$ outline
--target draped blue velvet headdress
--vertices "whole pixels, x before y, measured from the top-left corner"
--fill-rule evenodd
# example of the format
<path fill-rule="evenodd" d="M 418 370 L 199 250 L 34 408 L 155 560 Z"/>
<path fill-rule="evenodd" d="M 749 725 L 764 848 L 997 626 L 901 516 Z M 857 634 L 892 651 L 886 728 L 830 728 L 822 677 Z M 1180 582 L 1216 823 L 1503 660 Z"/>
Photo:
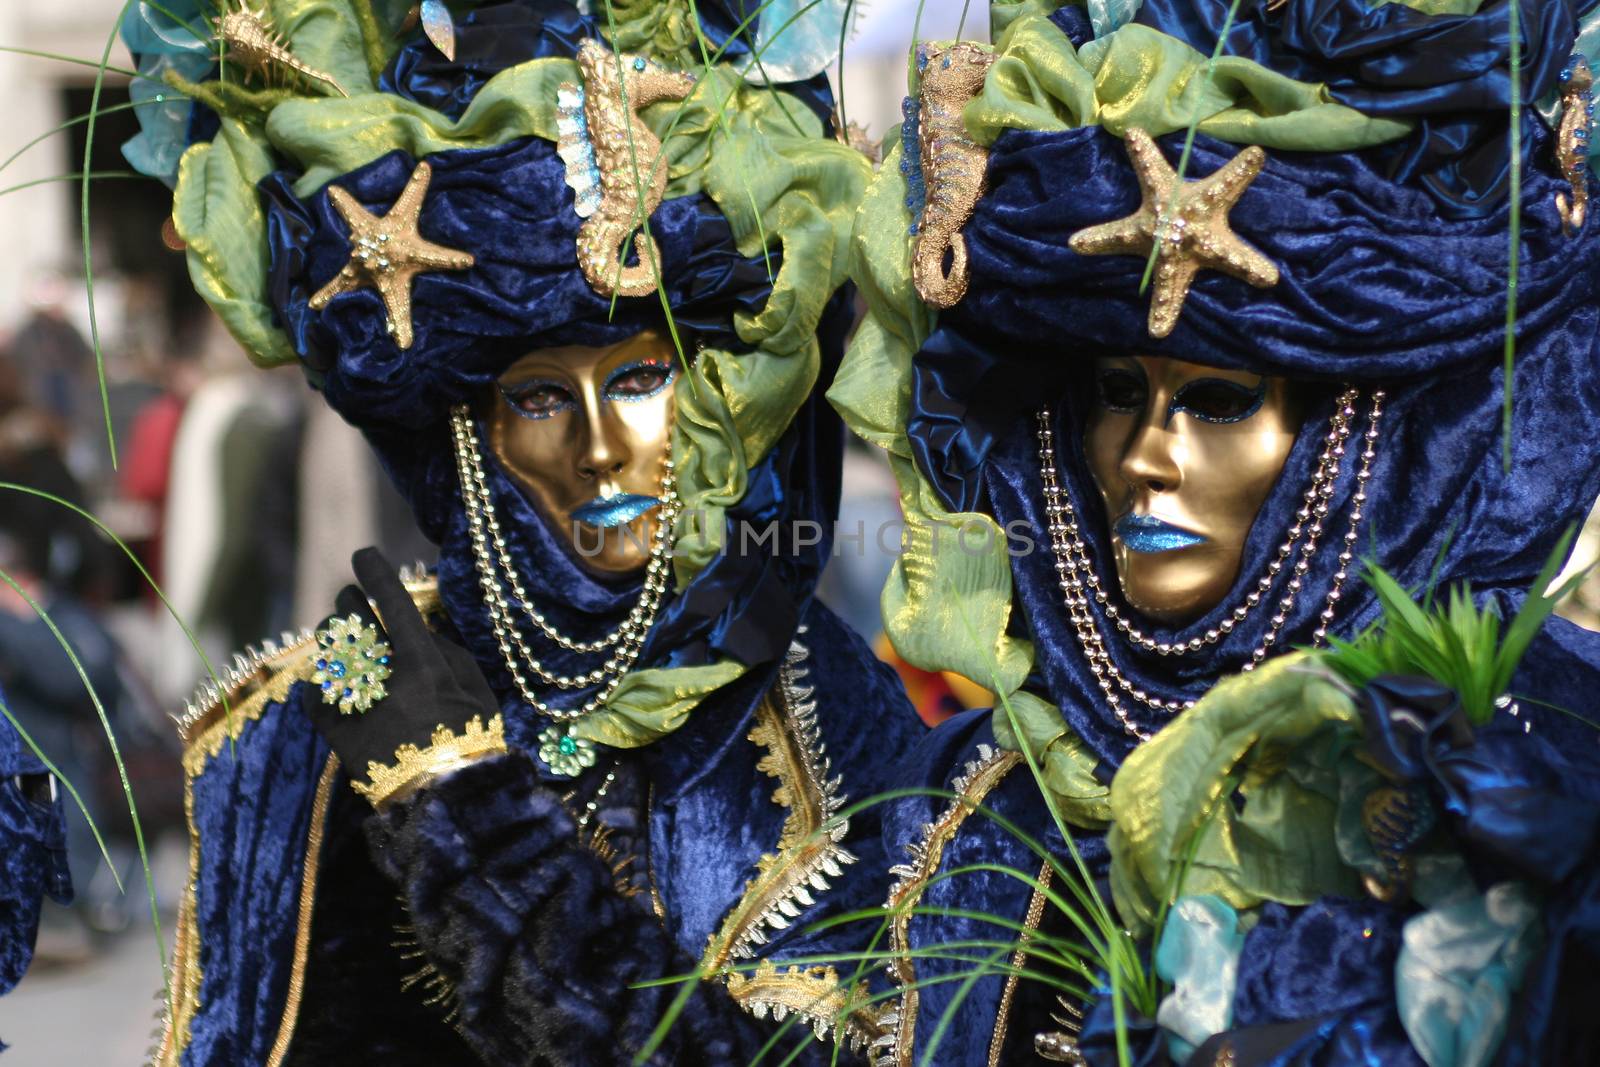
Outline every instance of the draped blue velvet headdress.
<path fill-rule="evenodd" d="M 299 362 L 335 410 L 367 435 L 429 536 L 441 544 L 440 589 L 452 620 L 502 692 L 514 694 L 479 594 L 449 431 L 450 407 L 473 400 L 517 358 L 540 347 L 605 345 L 653 327 L 676 335 L 690 364 L 680 382 L 674 450 L 680 494 L 713 535 L 677 539 L 678 596 L 668 599 L 632 674 L 607 707 L 578 726 L 610 745 L 640 744 L 677 725 L 700 697 L 752 666 L 781 656 L 828 553 L 827 544 L 721 553 L 715 534 L 732 523 L 831 519 L 836 503 L 840 428 L 808 395 L 839 359 L 842 303 L 828 300 L 843 277 L 842 235 L 867 170 L 859 154 L 824 136 L 831 103 L 815 57 L 789 56 L 810 80 L 776 90 L 743 82 L 735 71 L 760 27 L 718 3 L 699 5 L 704 39 L 734 65 L 699 66 L 699 52 L 662 54 L 662 26 L 692 9 L 676 3 L 630 5 L 614 17 L 584 16 L 567 0 L 513 0 L 475 8 L 455 21 L 455 56 L 447 59 L 417 30 L 374 70 L 329 34 L 292 33 L 288 43 L 300 60 L 355 90 L 350 97 L 284 94 L 263 116 L 232 83 L 175 81 L 208 106 L 183 136 L 205 138 L 186 151 L 178 175 L 174 212 L 198 288 L 259 363 Z M 643 297 L 599 293 L 579 268 L 579 230 L 571 161 L 559 147 L 561 94 L 583 80 L 573 61 L 585 40 L 609 42 L 686 68 L 705 84 L 685 101 L 657 104 L 638 116 L 664 143 L 667 194 L 648 222 L 659 251 L 659 288 Z M 376 289 L 357 288 L 314 310 L 311 297 L 351 258 L 350 230 L 327 191 L 337 185 L 375 215 L 389 211 L 424 158 L 432 172 L 418 223 L 427 241 L 472 254 L 471 268 L 420 273 L 411 286 L 411 344 L 399 345 Z M 485 459 L 527 590 L 553 624 L 579 636 L 615 626 L 637 600 L 638 580 L 596 578 L 540 518 L 505 471 Z M 155 143 L 175 131 L 156 123 L 129 150 L 141 158 L 164 158 Z M 304 26 L 320 0 L 284 0 Z M 571 672 L 573 654 L 554 652 L 546 666 Z M 510 732 L 534 728 L 516 714 Z"/>
<path fill-rule="evenodd" d="M 1520 596 L 1566 527 L 1581 519 L 1600 491 L 1600 467 L 1587 443 L 1600 431 L 1600 397 L 1591 385 L 1600 350 L 1600 231 L 1593 220 L 1568 235 L 1555 203 L 1573 190 L 1554 153 L 1554 136 L 1529 108 L 1522 113 L 1521 241 L 1510 469 L 1502 466 L 1501 403 L 1511 205 L 1504 193 L 1507 72 L 1493 4 L 1473 16 L 1433 16 L 1405 7 L 1292 0 L 1280 9 L 1251 8 L 1230 35 L 1226 51 L 1270 68 L 1252 75 L 1233 59 L 1212 94 L 1191 83 L 1168 110 L 1141 105 L 1127 85 L 1161 85 L 1160 57 L 1118 68 L 1133 46 L 1210 53 L 1226 7 L 1149 0 L 1126 28 L 1095 27 L 1076 6 L 1011 23 L 965 125 L 988 152 L 984 192 L 963 227 L 968 285 L 960 302 L 938 313 L 909 362 L 902 358 L 905 436 L 897 441 L 858 387 L 894 360 L 870 329 L 849 356 L 833 395 L 855 427 L 905 453 L 934 526 L 975 511 L 1034 532 L 1038 547 L 1008 561 L 1020 616 L 997 616 L 1001 681 L 1020 640 L 1031 641 L 1032 690 L 1047 694 L 1104 768 L 1116 765 L 1135 742 L 1109 712 L 1074 634 L 1048 544 L 1033 412 L 1044 399 L 1056 404 L 1063 479 L 1104 580 L 1111 579 L 1108 524 L 1080 447 L 1096 354 L 1153 354 L 1326 384 L 1252 532 L 1239 578 L 1220 608 L 1179 629 L 1138 621 L 1156 640 L 1177 643 L 1212 631 L 1259 579 L 1310 483 L 1338 384 L 1387 392 L 1358 549 L 1409 585 L 1470 580 L 1478 592 Z M 1232 230 L 1276 264 L 1281 280 L 1267 289 L 1202 269 L 1169 336 L 1151 337 L 1143 255 L 1080 255 L 1068 246 L 1073 233 L 1132 214 L 1142 198 L 1120 131 L 1147 124 L 1173 167 L 1183 148 L 1182 122 L 1146 122 L 1151 114 L 1203 118 L 1187 169 L 1191 180 L 1212 174 L 1250 142 L 1266 145 L 1266 164 L 1228 216 Z M 1269 611 L 1258 611 L 1200 654 L 1164 657 L 1119 643 L 1115 660 L 1134 685 L 1164 699 L 1192 699 L 1246 662 L 1267 631 Z M 1553 89 L 1573 50 L 1583 3 L 1523 3 L 1526 33 L 1524 100 Z M 1333 548 L 1315 554 L 1278 646 L 1309 642 L 1339 561 Z M 917 321 L 892 307 L 894 261 L 857 232 L 875 319 Z M 1323 120 L 1330 101 L 1404 124 L 1368 145 L 1308 151 L 1322 124 L 1331 139 L 1361 121 L 1346 110 Z M 1333 631 L 1347 634 L 1376 618 L 1376 599 L 1354 579 L 1344 584 Z M 1329 503 L 1329 543 L 1340 537 L 1355 488 L 1355 464 L 1347 462 Z M 939 595 L 931 578 L 901 573 L 887 596 L 914 604 Z M 1279 74 L 1314 81 L 1295 114 Z M 1129 701 L 1130 715 L 1147 732 L 1165 717 Z M 1103 633 L 1113 627 L 1091 603 Z M 1282 596 L 1287 568 L 1268 601 Z"/>

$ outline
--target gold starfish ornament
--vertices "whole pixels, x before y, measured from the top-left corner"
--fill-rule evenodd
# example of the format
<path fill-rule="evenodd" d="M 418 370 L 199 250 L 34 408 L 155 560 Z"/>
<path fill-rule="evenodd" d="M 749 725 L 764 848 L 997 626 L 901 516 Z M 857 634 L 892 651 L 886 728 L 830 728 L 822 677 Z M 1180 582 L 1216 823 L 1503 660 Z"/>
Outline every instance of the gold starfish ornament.
<path fill-rule="evenodd" d="M 351 258 L 338 274 L 308 301 L 312 310 L 322 311 L 335 296 L 369 286 L 378 290 L 387 311 L 386 327 L 401 350 L 409 349 L 413 341 L 412 310 L 412 282 L 418 274 L 442 270 L 466 270 L 475 264 L 473 255 L 429 242 L 420 236 L 418 229 L 420 211 L 431 180 L 431 166 L 420 161 L 398 200 L 386 215 L 379 217 L 367 211 L 342 187 L 330 186 L 328 192 L 334 207 L 350 226 Z"/>
<path fill-rule="evenodd" d="M 1180 182 L 1149 134 L 1139 128 L 1128 129 L 1125 142 L 1144 197 L 1141 206 L 1133 215 L 1077 231 L 1068 244 L 1078 255 L 1148 255 L 1155 246 L 1154 294 L 1148 320 L 1149 333 L 1156 338 L 1166 337 L 1174 329 L 1194 278 L 1201 269 L 1218 270 L 1263 289 L 1279 282 L 1279 268 L 1231 230 L 1227 216 L 1265 163 L 1265 152 L 1258 146 L 1249 146 L 1205 179 Z"/>

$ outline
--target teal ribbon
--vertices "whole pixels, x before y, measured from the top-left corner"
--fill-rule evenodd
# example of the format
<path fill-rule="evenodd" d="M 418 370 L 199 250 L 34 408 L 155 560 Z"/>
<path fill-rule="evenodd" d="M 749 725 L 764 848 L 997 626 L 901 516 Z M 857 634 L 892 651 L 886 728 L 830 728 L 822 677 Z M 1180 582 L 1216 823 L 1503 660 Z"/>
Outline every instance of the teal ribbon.
<path fill-rule="evenodd" d="M 1485 1067 L 1492 1061 L 1503 1038 L 1511 1000 L 1540 941 L 1539 909 L 1522 883 L 1500 883 L 1480 894 L 1461 870 L 1456 890 L 1440 903 L 1408 921 L 1403 928 L 1403 945 L 1396 964 L 1396 1003 L 1403 1026 L 1417 1052 L 1430 1067 Z"/>
<path fill-rule="evenodd" d="M 1158 974 L 1174 986 L 1160 1004 L 1155 1021 L 1166 1033 L 1170 1057 L 1177 1063 L 1186 1062 L 1200 1043 L 1230 1027 L 1238 964 L 1244 940 L 1236 910 L 1214 895 L 1182 897 L 1170 908 L 1154 959 Z"/>

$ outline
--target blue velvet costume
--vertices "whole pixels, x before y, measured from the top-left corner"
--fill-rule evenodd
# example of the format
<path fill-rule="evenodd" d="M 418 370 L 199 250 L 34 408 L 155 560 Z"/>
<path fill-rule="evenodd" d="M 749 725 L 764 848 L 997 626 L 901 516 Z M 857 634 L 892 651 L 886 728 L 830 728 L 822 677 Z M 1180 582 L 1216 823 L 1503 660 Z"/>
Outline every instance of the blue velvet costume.
<path fill-rule="evenodd" d="M 275 321 L 327 402 L 365 433 L 441 554 L 437 571 L 411 588 L 430 625 L 472 651 L 502 706 L 508 752 L 466 766 L 374 814 L 313 726 L 306 635 L 252 656 L 228 683 L 226 707 L 214 691 L 184 718 L 192 887 L 180 918 L 173 1007 L 158 1062 L 185 1066 L 354 1062 L 607 1064 L 630 1062 L 679 992 L 677 984 L 638 988 L 638 982 L 691 974 L 713 944 L 718 966 L 841 951 L 858 928 L 813 935 L 814 921 L 875 903 L 874 879 L 847 876 L 884 866 L 875 813 L 856 813 L 837 837 L 823 823 L 840 804 L 881 789 L 883 754 L 908 749 L 922 730 L 895 677 L 845 624 L 811 597 L 831 544 L 796 538 L 796 523 L 830 525 L 837 506 L 843 427 L 819 395 L 806 400 L 726 509 L 726 526 L 781 524 L 777 545 L 737 539 L 666 600 L 637 662 L 640 668 L 688 668 L 730 660 L 746 670 L 698 702 L 683 724 L 646 746 L 608 751 L 599 766 L 571 780 L 532 758 L 543 721 L 524 703 L 502 661 L 478 584 L 447 418 L 529 350 L 567 345 L 603 346 L 663 324 L 660 296 L 612 299 L 594 292 L 574 262 L 579 223 L 565 165 L 550 140 L 526 135 L 488 146 L 435 151 L 422 225 L 430 240 L 474 254 L 472 270 L 420 275 L 413 290 L 414 345 L 397 350 L 375 292 L 360 290 L 313 312 L 308 297 L 349 258 L 347 231 L 325 189 L 297 196 L 291 169 L 267 175 L 258 186 L 269 248 L 265 287 Z M 660 251 L 662 292 L 687 345 L 742 351 L 736 318 L 761 312 L 787 259 L 774 242 L 769 255 L 743 256 L 716 202 L 699 193 L 666 198 L 649 222 Z M 460 20 L 453 62 L 415 33 L 380 76 L 380 90 L 458 118 L 493 77 L 531 59 L 566 56 L 605 29 L 564 3 L 536 0 L 485 7 Z M 684 1012 L 649 1063 L 747 1063 L 776 1032 L 780 1051 L 828 1035 L 836 1012 L 812 999 L 833 987 L 820 970 L 746 967 L 725 982 L 695 984 Z M 593 577 L 489 454 L 486 469 L 524 585 L 554 625 L 585 637 L 620 622 L 637 599 L 640 580 Z M 417 160 L 399 148 L 337 178 L 337 184 L 380 213 L 396 200 Z M 848 301 L 838 297 L 815 327 L 819 386 L 826 387 L 840 358 Z M 844 1019 L 841 1062 L 874 1033 Z M 720 42 L 737 21 L 706 4 L 707 33 Z M 811 83 L 797 94 L 825 111 L 826 91 Z M 826 1062 L 832 1051 L 815 1043 L 795 1062 Z M 570 672 L 578 661 L 558 650 L 546 664 Z M 606 836 L 580 833 L 585 808 Z"/>
<path fill-rule="evenodd" d="M 67 860 L 63 799 L 52 790 L 47 798 L 36 795 L 29 786 L 48 772 L 8 720 L 0 717 L 0 995 L 11 990 L 22 977 L 32 959 L 42 900 L 48 895 L 59 903 L 70 903 L 72 893 Z"/>
<path fill-rule="evenodd" d="M 1281 269 L 1270 289 L 1202 270 L 1169 337 L 1148 335 L 1143 256 L 1079 255 L 1068 247 L 1072 233 L 1131 214 L 1142 198 L 1121 139 L 1097 125 L 1041 130 L 1005 128 L 988 147 L 983 195 L 962 228 L 969 281 L 961 301 L 942 312 L 909 366 L 908 447 L 919 477 L 952 513 L 979 511 L 1034 534 L 1039 548 L 1012 558 L 1013 632 L 1038 650 L 1025 689 L 1055 705 L 1107 784 L 1136 744 L 1108 708 L 1064 603 L 1049 543 L 1034 410 L 1053 403 L 1062 484 L 1113 599 L 1108 520 L 1082 450 L 1096 353 L 1162 356 L 1310 382 L 1323 390 L 1251 531 L 1238 580 L 1216 610 L 1179 628 L 1161 626 L 1115 601 L 1153 639 L 1175 645 L 1214 631 L 1251 589 L 1291 521 L 1315 466 L 1337 385 L 1387 390 L 1359 547 L 1408 588 L 1470 582 L 1474 595 L 1512 613 L 1564 530 L 1581 521 L 1600 491 L 1600 468 L 1589 445 L 1600 426 L 1594 370 L 1600 350 L 1600 229 L 1565 234 L 1554 201 L 1570 186 L 1553 161 L 1553 132 L 1523 111 L 1522 239 L 1511 467 L 1502 467 L 1500 421 L 1507 237 L 1505 7 L 1487 4 L 1477 15 L 1427 15 L 1409 6 L 1291 0 L 1287 5 L 1242 5 L 1225 49 L 1297 78 L 1326 83 L 1333 98 L 1368 114 L 1417 118 L 1411 135 L 1371 149 L 1339 152 L 1274 151 L 1229 218 L 1234 230 Z M 1497 715 L 1459 755 L 1463 768 L 1427 771 L 1478 886 L 1518 877 L 1536 885 L 1542 946 L 1518 988 L 1496 1064 L 1589 1063 L 1600 1057 L 1591 1004 L 1595 993 L 1600 752 L 1600 636 L 1554 618 L 1532 644 L 1512 683 L 1520 717 Z M 1233 1028 L 1189 1059 L 1192 1064 L 1424 1064 L 1396 1013 L 1396 959 L 1413 906 L 1329 896 L 1307 906 L 1267 905 L 1245 939 L 1231 1010 Z M 965 864 L 992 863 L 1034 872 L 1040 860 L 991 819 L 969 813 L 947 834 L 949 802 L 920 796 L 897 803 L 884 820 L 890 855 L 912 848 L 914 870 L 889 897 L 924 883 L 923 906 L 986 910 L 1013 924 L 1037 925 L 1029 887 L 993 870 L 928 881 Z M 920 1063 L 940 1023 L 949 1023 L 933 1063 L 1034 1063 L 1033 1034 L 1062 1029 L 1052 990 L 1001 975 L 924 986 L 885 1063 Z M 986 711 L 943 723 L 909 761 L 905 787 L 962 791 L 1061 855 L 1065 853 L 1026 765 L 997 746 Z M 1196 654 L 1166 657 L 1115 641 L 1111 656 L 1135 687 L 1166 700 L 1193 700 L 1246 663 L 1269 625 L 1260 611 Z M 1553 91 L 1589 3 L 1522 3 L 1524 101 Z M 1210 54 L 1229 5 L 1147 0 L 1131 18 Z M 1313 557 L 1277 648 L 1308 644 L 1338 561 L 1331 547 Z M 1013 936 L 1009 929 L 936 913 L 911 918 L 904 943 L 922 949 L 974 937 Z M 1077 1042 L 1082 1063 L 1118 1063 L 1106 989 Z M 1372 590 L 1347 583 L 1330 631 L 1352 636 L 1380 616 Z M 1109 31 L 1071 4 L 1051 15 L 1063 53 Z M 1240 151 L 1202 133 L 1194 139 L 1189 176 L 1210 175 Z M 1134 1062 L 1169 1063 L 1167 1046 L 1150 1019 L 1132 1021 Z M 1074 829 L 1077 847 L 1106 898 L 1107 848 L 1098 831 Z M 922 960 L 893 984 L 971 970 L 968 961 Z M 1328 501 L 1330 525 L 1349 508 L 1356 481 L 1348 464 Z M 1130 700 L 1127 712 L 1144 731 L 1158 730 L 1168 717 Z M 1182 129 L 1156 141 L 1174 164 L 1183 148 Z M 1059 83 L 1027 83 L 1012 65 L 1003 76 L 1043 97 Z M 994 121 L 985 99 L 965 112 Z M 1102 634 L 1115 628 L 1090 598 Z"/>

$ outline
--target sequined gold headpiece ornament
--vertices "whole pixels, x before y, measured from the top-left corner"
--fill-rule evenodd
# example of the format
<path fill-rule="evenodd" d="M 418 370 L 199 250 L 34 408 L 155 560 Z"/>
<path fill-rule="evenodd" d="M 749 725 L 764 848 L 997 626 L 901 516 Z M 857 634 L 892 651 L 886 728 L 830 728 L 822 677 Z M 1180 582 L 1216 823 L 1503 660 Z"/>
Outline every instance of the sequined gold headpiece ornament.
<path fill-rule="evenodd" d="M 959 302 L 967 287 L 968 272 L 965 242 L 961 232 L 982 194 L 987 151 L 968 138 L 962 115 L 966 104 L 981 91 L 994 54 L 972 43 L 958 43 L 945 48 L 930 48 L 921 55 L 921 85 L 915 115 L 906 117 L 915 124 L 922 180 L 925 184 L 926 200 L 914 229 L 916 240 L 912 263 L 913 282 L 921 298 L 931 307 L 948 308 Z M 951 261 L 947 272 L 943 263 L 948 252 Z"/>
<path fill-rule="evenodd" d="M 626 241 L 660 205 L 668 183 L 667 166 L 660 160 L 661 142 L 638 114 L 654 102 L 685 99 L 694 89 L 695 79 L 689 74 L 670 70 L 642 56 L 613 53 L 596 41 L 586 39 L 578 50 L 577 61 L 583 81 L 583 121 L 599 173 L 601 200 L 578 232 L 578 263 L 591 286 L 601 295 L 642 296 L 655 292 L 660 252 L 653 238 L 641 231 L 633 242 L 637 262 L 631 266 L 624 263 Z M 576 86 L 561 87 L 569 95 Z"/>
<path fill-rule="evenodd" d="M 1146 255 L 1156 246 L 1154 293 L 1148 321 L 1149 334 L 1157 338 L 1166 337 L 1174 329 L 1193 280 L 1201 269 L 1218 270 L 1262 288 L 1273 286 L 1280 280 L 1277 266 L 1231 231 L 1227 216 L 1265 163 L 1265 152 L 1258 146 L 1249 146 L 1218 170 L 1202 180 L 1180 182 L 1151 137 L 1142 129 L 1130 128 L 1125 140 L 1144 198 L 1137 212 L 1124 218 L 1078 231 L 1070 239 L 1070 248 L 1081 255 Z"/>
<path fill-rule="evenodd" d="M 432 175 L 429 163 L 419 163 L 398 200 L 386 215 L 379 217 L 367 211 L 343 187 L 329 186 L 328 195 L 335 208 L 350 226 L 351 258 L 338 274 L 309 299 L 311 309 L 322 311 L 333 297 L 367 286 L 375 287 L 383 299 L 387 316 L 386 326 L 401 350 L 410 349 L 413 339 L 411 308 L 412 283 L 417 274 L 440 270 L 463 270 L 474 266 L 473 255 L 424 240 L 418 231 L 419 217 Z"/>

